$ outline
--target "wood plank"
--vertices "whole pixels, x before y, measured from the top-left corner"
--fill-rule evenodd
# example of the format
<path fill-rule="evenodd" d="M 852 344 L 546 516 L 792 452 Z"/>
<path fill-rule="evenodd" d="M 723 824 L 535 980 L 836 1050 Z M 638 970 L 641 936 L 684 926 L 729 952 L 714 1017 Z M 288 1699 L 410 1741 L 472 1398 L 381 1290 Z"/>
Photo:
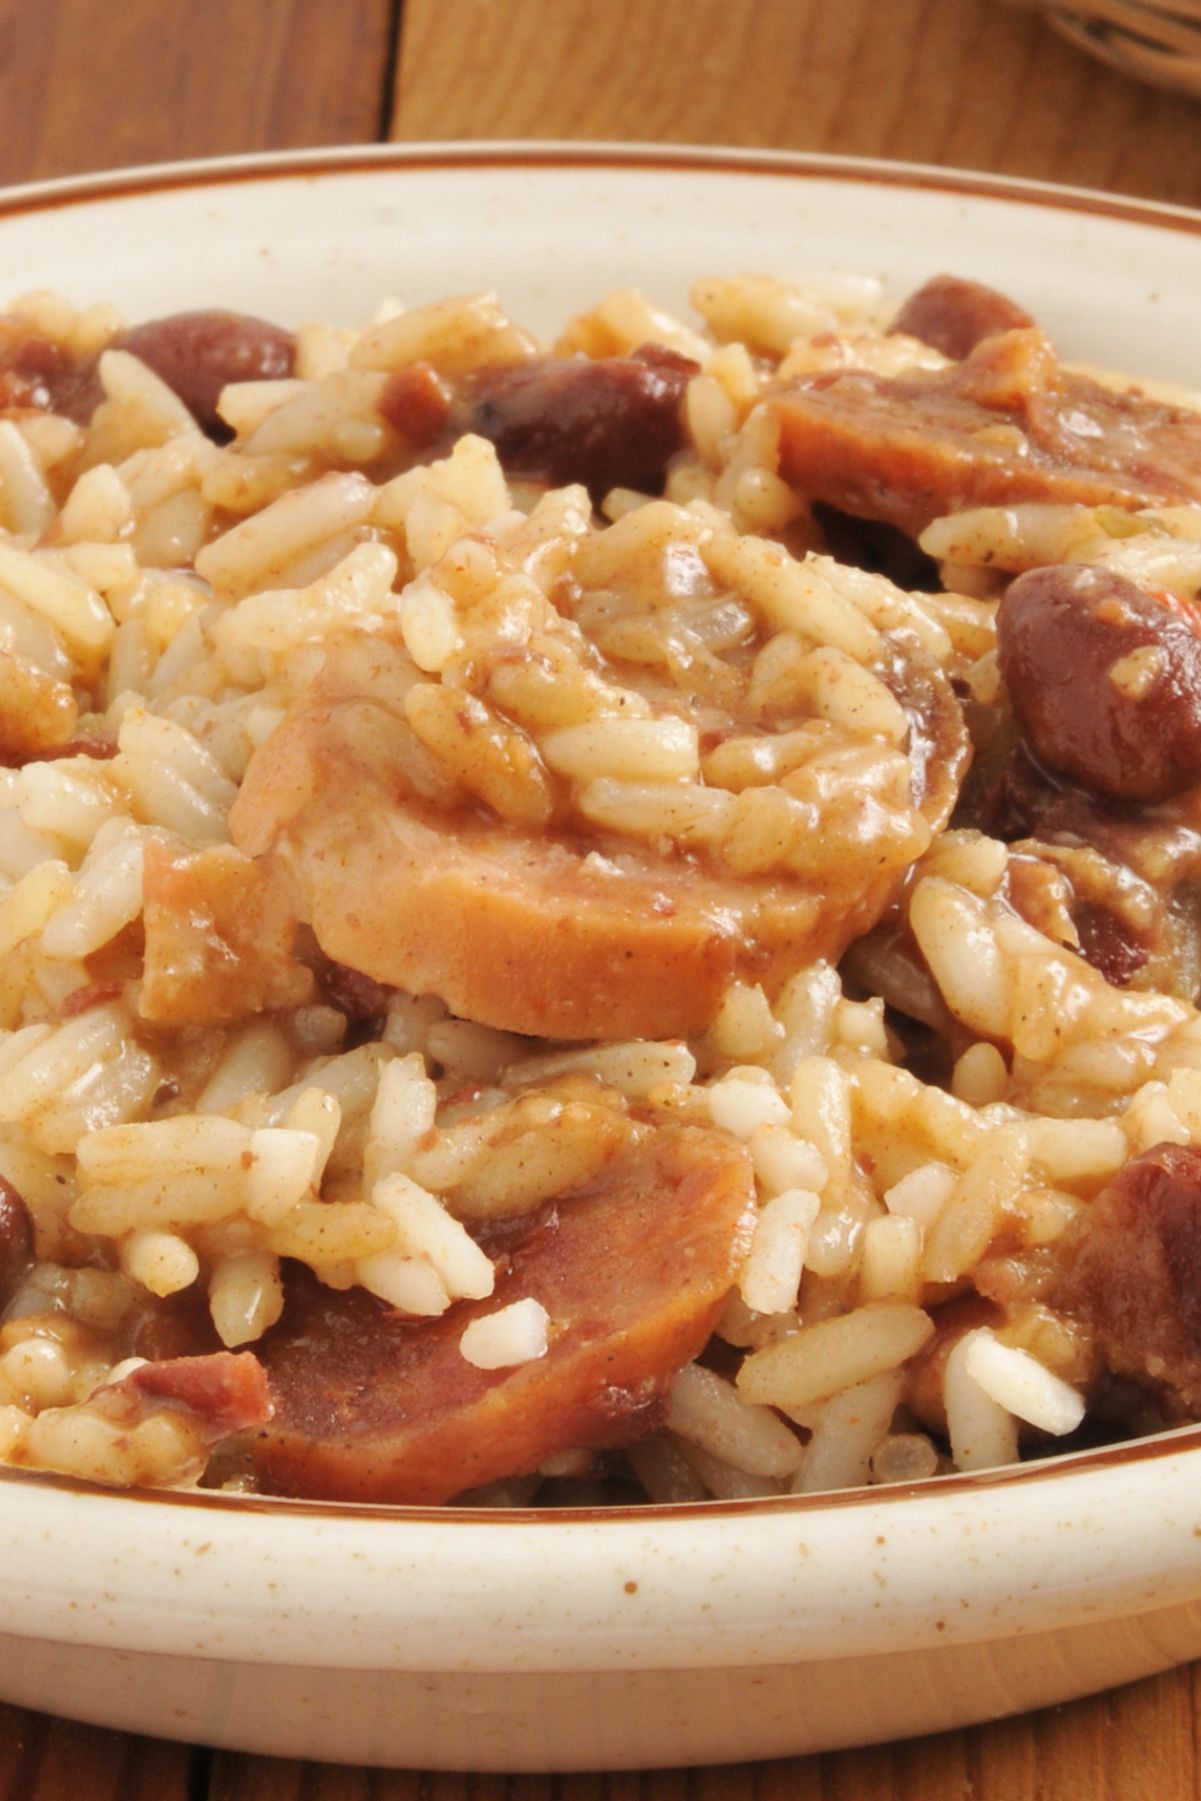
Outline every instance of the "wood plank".
<path fill-rule="evenodd" d="M 389 82 L 395 0 L 177 0 L 166 6 L 159 0 L 35 0 L 0 8 L 0 182 L 13 182 L 139 162 L 375 139 L 378 134 Z"/>
<path fill-rule="evenodd" d="M 206 1801 L 383 1801 L 380 1783 L 387 1778 L 373 1771 L 219 1752 L 214 1760 Z"/>
<path fill-rule="evenodd" d="M 1097 63 L 1055 35 L 1036 14 L 983 0 L 790 0 L 605 0 L 487 0 L 408 0 L 390 132 L 394 138 L 585 137 L 721 143 L 817 150 L 960 165 L 1201 204 L 1201 106 L 1189 99 L 1156 92 Z"/>
<path fill-rule="evenodd" d="M 0 1704 L 0 1801 L 193 1801 L 189 1775 L 194 1756 L 186 1746 L 101 1730 Z"/>

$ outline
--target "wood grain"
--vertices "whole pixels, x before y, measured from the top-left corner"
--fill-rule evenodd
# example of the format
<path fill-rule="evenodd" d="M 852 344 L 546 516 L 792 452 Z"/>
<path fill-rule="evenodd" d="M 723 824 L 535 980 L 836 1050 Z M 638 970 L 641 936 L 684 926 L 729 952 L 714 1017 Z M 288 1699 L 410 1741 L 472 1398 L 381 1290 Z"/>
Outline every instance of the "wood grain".
<path fill-rule="evenodd" d="M 395 0 L 139 0 L 0 0 L 0 183 L 47 177 L 128 163 L 375 139 L 389 79 Z"/>
<path fill-rule="evenodd" d="M 1029 13 L 984 0 L 405 0 L 397 57 L 395 0 L 0 0 L 0 181 L 43 177 L 134 161 L 377 138 L 596 137 L 788 147 L 956 164 L 1201 204 L 1201 106 L 1143 87 L 1089 61 Z M 224 1753 L 208 1755 L 0 1707 L 0 1801 L 1177 1801 L 1201 1801 L 1198 1755 L 1201 1676 L 1192 1668 L 1046 1713 L 904 1744 L 738 1768 L 553 1778 L 480 1777 L 338 1769 Z"/>
<path fill-rule="evenodd" d="M 1186 203 L 1201 203 L 1201 109 L 1187 98 L 1160 94 L 1094 62 L 1057 37 L 1039 17 L 985 0 L 838 0 L 606 0 L 408 0 L 390 133 L 394 138 L 593 137 L 776 146 L 958 165 L 1126 191 Z"/>
<path fill-rule="evenodd" d="M 193 1755 L 186 1747 L 103 1730 L 33 1714 L 0 1704 L 0 1796 L 5 1801 L 193 1801 L 188 1780 Z"/>

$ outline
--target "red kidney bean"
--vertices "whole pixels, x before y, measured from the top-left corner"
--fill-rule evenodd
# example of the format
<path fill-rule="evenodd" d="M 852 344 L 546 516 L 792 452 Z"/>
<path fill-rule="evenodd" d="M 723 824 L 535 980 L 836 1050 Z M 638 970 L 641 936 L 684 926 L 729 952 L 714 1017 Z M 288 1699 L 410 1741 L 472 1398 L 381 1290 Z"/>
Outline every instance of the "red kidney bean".
<path fill-rule="evenodd" d="M 450 390 L 444 379 L 428 363 L 418 362 L 401 369 L 389 377 L 379 402 L 379 412 L 412 451 L 423 450 L 440 438 L 449 417 L 451 405 Z"/>
<path fill-rule="evenodd" d="M 60 382 L 69 362 L 64 352 L 55 344 L 17 319 L 2 317 L 0 321 L 0 410 L 51 407 L 55 386 Z"/>
<path fill-rule="evenodd" d="M 50 410 L 85 423 L 102 394 L 95 373 L 95 357 L 76 361 L 60 346 L 20 320 L 0 314 L 0 411 Z"/>
<path fill-rule="evenodd" d="M 292 333 L 257 317 L 216 309 L 176 313 L 129 328 L 114 339 L 111 348 L 127 350 L 145 363 L 173 390 L 208 435 L 224 440 L 231 435 L 215 410 L 220 392 L 228 383 L 289 378 L 294 371 L 295 341 Z"/>
<path fill-rule="evenodd" d="M 0 1304 L 6 1303 L 33 1258 L 34 1247 L 32 1221 L 22 1197 L 13 1186 L 0 1176 Z"/>
<path fill-rule="evenodd" d="M 889 331 L 913 336 L 958 362 L 986 338 L 1008 330 L 1029 327 L 1035 323 L 1031 315 L 1006 296 L 982 284 L 949 275 L 934 276 L 908 298 L 890 325 Z"/>
<path fill-rule="evenodd" d="M 1161 1143 L 1124 1165 L 1084 1212 L 1075 1228 L 1056 1246 L 1061 1270 L 1049 1303 L 1083 1320 L 1090 1327 L 1110 1371 L 1142 1381 L 1164 1393 L 1173 1411 L 1201 1406 L 1201 1152 L 1188 1146 Z"/>
<path fill-rule="evenodd" d="M 998 655 L 1015 716 L 1030 750 L 1044 767 L 1098 795 L 1123 800 L 1158 801 L 1201 781 L 1201 615 L 1162 590 L 1145 587 L 1119 574 L 1088 566 L 1062 565 L 1029 571 L 1011 584 L 998 613 Z"/>
<path fill-rule="evenodd" d="M 1083 904 L 1074 908 L 1073 917 L 1080 938 L 1080 954 L 1113 986 L 1125 988 L 1147 963 L 1152 949 L 1148 934 L 1139 939 L 1126 921 L 1114 912 L 1103 907 Z"/>
<path fill-rule="evenodd" d="M 687 383 L 700 370 L 695 361 L 650 343 L 629 356 L 590 360 L 584 357 L 548 358 L 481 370 L 466 383 L 454 412 L 454 435 L 470 430 L 492 441 L 507 472 L 556 485 L 582 481 L 597 500 L 615 485 L 656 492 L 662 487 L 667 463 L 684 442 L 680 410 Z"/>
<path fill-rule="evenodd" d="M 378 1018 L 386 1014 L 390 998 L 395 991 L 376 981 L 371 977 L 333 960 L 329 960 L 322 970 L 322 981 L 327 997 L 333 1005 L 355 1023 Z"/>

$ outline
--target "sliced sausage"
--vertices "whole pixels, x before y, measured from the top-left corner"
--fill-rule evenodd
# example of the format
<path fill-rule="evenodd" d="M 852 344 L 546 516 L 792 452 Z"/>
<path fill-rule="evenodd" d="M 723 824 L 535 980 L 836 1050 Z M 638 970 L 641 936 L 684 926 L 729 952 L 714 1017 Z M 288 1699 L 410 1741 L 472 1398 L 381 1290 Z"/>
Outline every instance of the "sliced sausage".
<path fill-rule="evenodd" d="M 693 857 L 577 824 L 534 832 L 475 808 L 444 809 L 416 791 L 398 744 L 404 732 L 405 657 L 377 639 L 334 648 L 322 675 L 253 759 L 229 820 L 234 841 L 253 856 L 270 853 L 294 880 L 297 902 L 327 956 L 390 986 L 437 994 L 458 1014 L 505 1030 L 561 1038 L 685 1037 L 705 1028 L 732 977 L 778 985 L 804 961 L 836 956 L 880 915 L 908 861 L 884 843 L 868 872 L 830 867 L 818 881 L 773 875 L 738 878 Z M 913 785 L 916 803 L 935 827 L 946 822 L 966 756 L 960 711 L 945 680 L 889 671 L 899 697 L 914 713 Z"/>
<path fill-rule="evenodd" d="M 981 283 L 942 273 L 929 279 L 907 299 L 888 328 L 890 332 L 917 338 L 953 360 L 963 360 L 982 340 L 1006 331 L 1034 326 L 1033 317 L 1005 295 Z"/>
<path fill-rule="evenodd" d="M 1047 339 L 1037 330 L 1017 330 L 984 340 L 963 362 L 936 372 L 913 372 L 892 379 L 861 370 L 824 371 L 783 384 L 766 402 L 780 424 L 780 473 L 801 495 L 870 519 L 885 520 L 916 537 L 934 518 L 972 506 L 1002 506 L 1026 501 L 1130 507 L 1201 498 L 1201 414 L 1111 390 L 1061 368 Z"/>
<path fill-rule="evenodd" d="M 179 1357 L 143 1364 L 105 1392 L 111 1396 L 123 1394 L 135 1398 L 143 1414 L 162 1404 L 183 1409 L 203 1423 L 210 1441 L 214 1445 L 243 1432 L 262 1426 L 271 1414 L 271 1401 L 265 1373 L 258 1359 L 251 1353 L 216 1352 L 211 1354 Z"/>
<path fill-rule="evenodd" d="M 436 1321 L 405 1322 L 363 1291 L 331 1292 L 298 1268 L 291 1273 L 285 1316 L 260 1345 L 275 1402 L 275 1416 L 256 1440 L 254 1455 L 260 1485 L 276 1493 L 434 1505 L 489 1481 L 533 1470 L 558 1450 L 629 1444 L 661 1424 L 665 1390 L 707 1340 L 748 1247 L 753 1218 L 753 1183 L 746 1154 L 729 1140 L 705 1129 L 666 1125 L 608 1164 L 592 1189 L 552 1206 L 510 1258 L 490 1299 L 461 1306 Z M 542 1359 L 505 1369 L 481 1370 L 461 1356 L 460 1341 L 468 1323 L 528 1296 L 540 1302 L 550 1317 L 548 1349 Z"/>
<path fill-rule="evenodd" d="M 261 1010 L 300 1004 L 311 996 L 312 978 L 291 954 L 297 923 L 286 893 L 267 871 L 227 844 L 196 851 L 175 848 L 160 839 L 148 838 L 144 848 L 143 899 L 145 958 L 139 1005 L 142 1018 L 156 1023 L 187 1026 L 229 1024 Z"/>
<path fill-rule="evenodd" d="M 1043 765 L 1094 793 L 1122 800 L 1161 801 L 1201 781 L 1201 616 L 1162 590 L 1149 588 L 1108 570 L 1079 565 L 1058 565 L 1022 574 L 1008 589 L 998 614 L 998 656 L 1014 712 L 1029 747 Z"/>

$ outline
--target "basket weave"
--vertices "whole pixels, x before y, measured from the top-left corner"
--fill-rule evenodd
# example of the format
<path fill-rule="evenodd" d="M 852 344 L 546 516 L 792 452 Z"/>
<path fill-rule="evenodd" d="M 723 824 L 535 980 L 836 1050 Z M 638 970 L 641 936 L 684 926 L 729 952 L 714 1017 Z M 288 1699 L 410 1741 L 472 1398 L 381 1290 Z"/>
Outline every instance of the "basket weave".
<path fill-rule="evenodd" d="M 1057 31 L 1074 44 L 1129 75 L 1201 98 L 1201 0 L 1080 0 L 1010 0 L 1040 8 Z"/>

